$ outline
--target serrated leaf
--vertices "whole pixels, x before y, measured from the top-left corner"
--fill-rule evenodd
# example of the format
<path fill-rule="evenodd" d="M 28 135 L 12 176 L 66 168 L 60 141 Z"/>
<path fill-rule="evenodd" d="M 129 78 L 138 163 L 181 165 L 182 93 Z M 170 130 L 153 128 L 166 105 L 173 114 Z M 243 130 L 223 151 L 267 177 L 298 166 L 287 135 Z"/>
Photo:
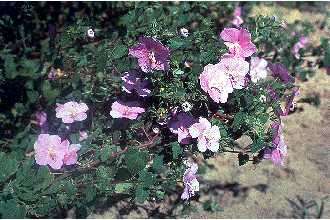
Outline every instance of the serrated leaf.
<path fill-rule="evenodd" d="M 125 156 L 125 162 L 129 170 L 133 175 L 145 168 L 147 161 L 147 152 L 143 151 L 140 151 L 136 149 L 132 149 L 128 151 Z"/>
<path fill-rule="evenodd" d="M 103 163 L 104 162 L 110 159 L 110 157 L 114 151 L 115 151 L 117 147 L 112 145 L 108 146 L 108 145 L 104 147 L 100 152 L 100 159 Z"/>

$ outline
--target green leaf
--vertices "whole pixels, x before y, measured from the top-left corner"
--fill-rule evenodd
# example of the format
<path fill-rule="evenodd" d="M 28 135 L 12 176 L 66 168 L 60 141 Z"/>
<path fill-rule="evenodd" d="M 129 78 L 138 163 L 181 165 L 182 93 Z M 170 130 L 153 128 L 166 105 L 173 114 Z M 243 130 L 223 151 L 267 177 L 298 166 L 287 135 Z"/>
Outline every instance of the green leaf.
<path fill-rule="evenodd" d="M 0 183 L 5 181 L 13 174 L 17 171 L 19 163 L 18 162 L 16 159 L 2 152 L 0 152 Z"/>
<path fill-rule="evenodd" d="M 163 161 L 164 155 L 158 155 L 154 158 L 152 167 L 154 171 L 155 170 L 157 173 L 163 166 Z"/>
<path fill-rule="evenodd" d="M 126 153 L 125 158 L 125 160 L 127 167 L 129 170 L 133 175 L 144 169 L 147 163 L 147 159 L 148 153 L 144 151 L 140 151 L 136 149 L 131 149 Z"/>
<path fill-rule="evenodd" d="M 1 218 L 6 219 L 11 219 L 15 218 L 18 219 L 22 219 L 24 218 L 26 214 L 26 210 L 25 206 L 19 204 L 13 199 L 12 199 L 5 202 L 3 201 L 0 202 L 0 210 Z"/>
<path fill-rule="evenodd" d="M 52 89 L 52 87 L 49 81 L 44 81 L 42 87 L 42 91 L 43 95 L 47 100 L 50 103 L 54 102 L 57 97 L 59 96 L 60 92 L 58 89 Z"/>
<path fill-rule="evenodd" d="M 90 202 L 94 200 L 96 197 L 96 192 L 97 194 L 95 187 L 92 185 L 88 186 L 87 187 L 84 191 L 84 196 L 85 194 L 84 198 L 86 202 Z"/>
<path fill-rule="evenodd" d="M 252 143 L 251 148 L 251 152 L 254 153 L 255 153 L 262 149 L 265 145 L 264 140 L 260 138 L 257 139 Z"/>
<path fill-rule="evenodd" d="M 140 186 L 136 189 L 135 198 L 136 202 L 141 203 L 142 203 L 148 199 L 149 195 L 149 191 L 144 189 L 142 186 Z"/>
<path fill-rule="evenodd" d="M 179 144 L 179 143 L 176 142 L 172 144 L 171 147 L 173 159 L 177 159 L 179 155 L 181 155 L 183 151 L 182 150 L 182 149 Z"/>
<path fill-rule="evenodd" d="M 114 48 L 112 52 L 112 57 L 113 59 L 117 59 L 122 57 L 128 54 L 128 49 L 126 45 L 121 44 L 117 44 Z"/>
<path fill-rule="evenodd" d="M 144 170 L 142 170 L 139 174 L 139 181 L 143 187 L 147 188 L 151 186 L 155 183 L 155 176 L 151 173 Z"/>
<path fill-rule="evenodd" d="M 100 159 L 103 163 L 104 162 L 110 159 L 110 157 L 114 151 L 115 151 L 117 147 L 112 145 L 108 146 L 110 145 L 105 146 L 102 150 L 101 148 L 100 155 Z"/>
<path fill-rule="evenodd" d="M 131 183 L 119 183 L 115 185 L 115 192 L 118 193 L 129 193 L 129 191 L 133 188 L 133 184 Z"/>

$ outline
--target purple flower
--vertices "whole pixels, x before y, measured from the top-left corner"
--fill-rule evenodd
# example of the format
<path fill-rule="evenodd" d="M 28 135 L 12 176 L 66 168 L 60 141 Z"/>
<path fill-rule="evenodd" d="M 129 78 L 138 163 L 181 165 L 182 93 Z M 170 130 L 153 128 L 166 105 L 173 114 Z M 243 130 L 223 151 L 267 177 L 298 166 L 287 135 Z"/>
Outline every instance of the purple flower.
<path fill-rule="evenodd" d="M 51 67 L 50 72 L 48 74 L 48 79 L 51 80 L 55 80 L 57 75 L 57 70 L 55 68 Z"/>
<path fill-rule="evenodd" d="M 273 134 L 272 147 L 270 148 L 266 148 L 265 151 L 264 155 L 264 159 L 271 160 L 272 160 L 273 164 L 278 166 L 279 165 L 283 166 L 284 164 L 284 159 L 287 155 L 287 146 L 284 141 L 284 137 L 282 133 L 282 125 L 279 123 L 276 122 L 271 125 L 271 126 Z"/>
<path fill-rule="evenodd" d="M 129 55 L 130 55 L 138 59 L 138 63 L 143 72 L 151 72 L 154 70 L 162 70 L 164 71 L 169 69 L 169 64 L 170 52 L 169 48 L 164 46 L 162 43 L 155 39 L 150 37 L 140 37 L 139 40 L 139 44 L 129 49 Z"/>
<path fill-rule="evenodd" d="M 192 138 L 198 138 L 198 147 L 199 151 L 204 152 L 208 149 L 213 152 L 217 152 L 219 148 L 220 132 L 218 126 L 212 126 L 210 122 L 206 119 L 202 117 L 200 117 L 198 123 L 196 123 L 189 127 L 189 132 Z"/>
<path fill-rule="evenodd" d="M 309 41 L 310 40 L 306 37 L 302 36 L 303 37 L 300 37 L 298 42 L 294 44 L 294 45 L 291 51 L 293 55 L 294 55 L 296 59 L 300 59 L 300 57 L 299 50 L 305 48 L 307 45 Z"/>
<path fill-rule="evenodd" d="M 198 165 L 196 163 L 192 163 L 186 170 L 183 177 L 184 186 L 185 186 L 184 190 L 181 196 L 182 201 L 183 200 L 187 200 L 193 196 L 194 196 L 196 191 L 199 191 L 199 182 L 198 182 L 196 174 L 198 169 Z"/>
<path fill-rule="evenodd" d="M 40 165 L 48 165 L 54 169 L 60 169 L 62 166 L 64 157 L 70 144 L 68 140 L 65 140 L 62 142 L 60 137 L 56 135 L 42 134 L 40 134 L 37 140 L 34 145 L 36 163 Z"/>
<path fill-rule="evenodd" d="M 294 77 L 292 77 L 284 65 L 279 63 L 274 63 L 276 64 L 269 63 L 268 66 L 269 68 L 272 72 L 272 76 L 276 78 L 278 78 L 283 82 L 287 84 L 288 83 L 293 83 L 294 81 Z"/>
<path fill-rule="evenodd" d="M 124 80 L 123 90 L 128 93 L 132 93 L 133 90 L 136 91 L 139 96 L 144 97 L 149 96 L 151 92 L 150 90 L 146 88 L 149 83 L 147 80 L 142 79 L 139 75 L 137 71 L 133 70 L 132 70 L 128 72 L 122 77 L 123 82 Z"/>
<path fill-rule="evenodd" d="M 47 113 L 43 111 L 37 111 L 35 114 L 35 116 L 37 123 L 41 130 L 41 133 L 43 133 L 47 132 L 48 128 L 47 117 Z"/>
<path fill-rule="evenodd" d="M 117 101 L 112 104 L 112 108 L 110 112 L 110 115 L 114 118 L 127 118 L 131 120 L 133 120 L 137 118 L 139 114 L 145 112 L 145 109 L 140 107 L 135 107 L 138 104 L 134 102 L 129 102 L 125 103 Z M 132 107 L 133 105 L 134 107 Z"/>
<path fill-rule="evenodd" d="M 300 94 L 299 89 L 300 88 L 295 87 L 292 89 L 292 93 L 286 97 L 285 106 L 283 111 L 282 108 L 280 106 L 275 109 L 275 114 L 278 116 L 287 116 L 291 109 L 294 102 L 294 98 Z M 274 89 L 270 87 L 267 88 L 267 89 L 269 97 L 270 97 L 270 101 L 275 101 L 275 102 L 279 100 L 279 98 Z"/>
<path fill-rule="evenodd" d="M 169 120 L 168 125 L 169 128 L 171 132 L 178 135 L 178 142 L 182 144 L 189 144 L 191 140 L 191 136 L 190 136 L 188 128 L 193 124 L 195 123 L 195 119 L 191 116 L 188 114 L 184 112 L 179 112 L 181 113 L 178 113 Z"/>
<path fill-rule="evenodd" d="M 88 106 L 84 103 L 79 103 L 70 101 L 64 104 L 57 104 L 57 106 L 55 110 L 56 112 L 56 117 L 58 118 L 62 118 L 63 123 L 72 123 L 75 121 L 82 121 L 86 119 L 87 117 L 86 111 L 88 110 Z"/>

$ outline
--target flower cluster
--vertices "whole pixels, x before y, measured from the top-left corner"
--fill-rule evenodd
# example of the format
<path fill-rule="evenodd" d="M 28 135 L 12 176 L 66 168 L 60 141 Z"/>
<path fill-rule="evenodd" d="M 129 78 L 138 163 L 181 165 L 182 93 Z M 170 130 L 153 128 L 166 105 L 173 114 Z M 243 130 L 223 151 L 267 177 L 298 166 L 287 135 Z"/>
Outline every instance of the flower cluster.
<path fill-rule="evenodd" d="M 67 140 L 61 141 L 60 137 L 56 135 L 40 134 L 37 140 L 34 145 L 36 163 L 40 165 L 48 165 L 54 169 L 60 169 L 63 165 L 71 165 L 76 164 L 78 156 L 77 152 L 80 148 L 80 144 L 72 144 Z"/>
<path fill-rule="evenodd" d="M 296 43 L 294 45 L 291 52 L 292 52 L 292 53 L 296 59 L 300 59 L 300 56 L 299 51 L 304 48 L 306 47 L 309 42 L 309 39 L 307 37 L 303 36 L 302 36 L 298 39 L 300 40 Z"/>
<path fill-rule="evenodd" d="M 169 68 L 169 64 L 170 50 L 157 40 L 153 38 L 147 37 L 140 37 L 138 45 L 134 46 L 129 49 L 129 55 L 138 59 L 138 64 L 142 71 L 142 73 L 136 70 L 131 70 L 125 73 L 125 74 L 122 78 L 124 84 L 122 87 L 126 93 L 130 94 L 134 91 L 139 95 L 137 96 L 145 97 L 149 96 L 152 90 L 148 89 L 149 81 L 142 75 L 144 73 L 148 73 L 156 70 L 161 71 L 167 71 Z M 132 120 L 136 119 L 141 113 L 145 112 L 145 108 L 139 107 L 139 103 L 133 102 L 115 101 L 112 105 L 112 109 L 109 114 L 114 118 L 126 118 Z"/>
<path fill-rule="evenodd" d="M 51 135 L 46 133 L 45 125 L 47 124 L 47 114 L 44 112 L 37 112 L 36 115 L 37 121 L 41 129 L 41 133 L 38 137 L 34 145 L 36 163 L 40 165 L 48 165 L 54 169 L 61 169 L 63 165 L 73 165 L 77 163 L 78 157 L 77 153 L 82 145 L 78 144 L 70 144 L 69 140 L 66 139 L 62 141 L 60 136 L 56 135 Z M 87 117 L 86 111 L 88 110 L 88 106 L 84 103 L 79 103 L 70 101 L 64 104 L 57 104 L 56 110 L 56 118 L 61 118 L 63 123 L 72 123 L 75 121 L 84 121 Z M 79 131 L 79 141 L 85 140 L 88 136 L 86 131 Z"/>

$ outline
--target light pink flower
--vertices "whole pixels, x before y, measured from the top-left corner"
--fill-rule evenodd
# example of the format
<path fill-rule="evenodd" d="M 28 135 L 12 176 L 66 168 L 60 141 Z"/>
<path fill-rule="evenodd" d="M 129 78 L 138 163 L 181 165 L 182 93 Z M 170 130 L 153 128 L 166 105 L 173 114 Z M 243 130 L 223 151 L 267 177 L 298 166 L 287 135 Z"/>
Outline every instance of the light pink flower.
<path fill-rule="evenodd" d="M 251 64 L 250 69 L 250 73 L 251 81 L 255 83 L 261 79 L 263 79 L 267 77 L 267 67 L 268 63 L 265 59 L 257 57 L 251 57 L 251 61 L 250 62 Z"/>
<path fill-rule="evenodd" d="M 306 47 L 309 41 L 310 40 L 306 37 L 302 36 L 303 37 L 300 37 L 298 42 L 294 44 L 294 45 L 291 52 L 292 52 L 292 53 L 295 57 L 296 59 L 300 59 L 300 55 L 299 53 L 300 49 L 302 49 Z"/>
<path fill-rule="evenodd" d="M 154 70 L 164 70 L 164 71 L 169 69 L 169 62 L 170 52 L 169 48 L 164 46 L 162 43 L 155 39 L 150 37 L 140 37 L 139 40 L 139 44 L 129 49 L 129 55 L 130 55 L 138 59 L 138 63 L 143 72 L 150 72 Z"/>
<path fill-rule="evenodd" d="M 228 58 L 222 58 L 220 61 L 220 65 L 221 71 L 225 74 L 229 76 L 232 86 L 235 89 L 241 89 L 244 87 L 245 83 L 245 78 L 249 71 L 249 63 L 243 59 L 238 57 L 230 57 Z"/>
<path fill-rule="evenodd" d="M 234 56 L 242 57 L 243 58 L 251 56 L 253 53 L 257 52 L 256 46 L 252 43 L 251 39 L 251 35 L 248 31 L 244 29 L 230 28 L 226 28 L 220 33 L 220 37 L 225 41 L 224 44 L 229 48 L 229 52 Z"/>
<path fill-rule="evenodd" d="M 124 103 L 117 101 L 112 104 L 112 110 L 110 111 L 110 115 L 114 118 L 127 118 L 131 120 L 136 119 L 140 113 L 146 112 L 145 111 L 145 109 L 140 107 L 130 107 L 136 105 L 136 103 L 130 102 Z"/>
<path fill-rule="evenodd" d="M 66 165 L 72 165 L 76 164 L 78 159 L 78 154 L 76 153 L 80 150 L 81 146 L 80 144 L 72 144 L 69 146 L 68 147 L 66 151 L 63 159 L 63 163 Z"/>
<path fill-rule="evenodd" d="M 124 84 L 122 87 L 124 91 L 128 93 L 132 93 L 134 90 L 139 96 L 144 97 L 149 96 L 151 92 L 152 91 L 145 87 L 147 87 L 149 83 L 147 80 L 143 79 L 139 76 L 138 72 L 134 70 L 132 70 L 128 72 L 122 77 L 123 82 L 124 80 Z"/>
<path fill-rule="evenodd" d="M 232 21 L 232 24 L 236 26 L 237 27 L 238 27 L 244 22 L 242 18 L 241 17 L 241 12 L 242 8 L 240 7 L 236 7 L 234 11 L 234 17 Z"/>
<path fill-rule="evenodd" d="M 199 183 L 197 179 L 197 175 L 196 174 L 198 169 L 198 165 L 196 163 L 192 163 L 186 170 L 183 177 L 184 186 L 185 186 L 184 190 L 181 196 L 182 201 L 183 200 L 187 200 L 193 196 L 194 196 L 196 191 L 199 191 Z"/>
<path fill-rule="evenodd" d="M 189 132 L 192 138 L 198 138 L 198 147 L 199 151 L 204 152 L 208 149 L 213 152 L 217 152 L 219 148 L 220 132 L 218 126 L 212 126 L 210 122 L 206 119 L 200 116 L 199 121 L 199 122 L 194 124 L 190 127 L 189 128 Z"/>
<path fill-rule="evenodd" d="M 68 140 L 61 141 L 61 139 L 59 136 L 55 135 L 44 134 L 40 134 L 37 140 L 34 145 L 36 163 L 40 165 L 48 165 L 54 169 L 59 169 L 62 167 L 63 163 L 64 155 L 66 154 L 69 144 L 70 144 Z"/>
<path fill-rule="evenodd" d="M 169 128 L 171 132 L 178 135 L 178 142 L 182 144 L 189 144 L 191 140 L 191 135 L 190 137 L 188 129 L 194 122 L 195 124 L 195 119 L 190 115 L 189 114 L 184 112 L 179 112 L 181 113 L 178 113 L 169 120 L 168 125 Z"/>
<path fill-rule="evenodd" d="M 214 102 L 219 103 L 219 102 L 223 103 L 227 102 L 228 94 L 233 92 L 233 89 L 229 76 L 222 71 L 222 64 L 219 63 L 214 65 L 213 64 L 209 64 L 205 66 L 203 71 L 199 76 L 201 88 L 206 92 L 208 93 L 211 98 Z"/>
<path fill-rule="evenodd" d="M 86 131 L 79 131 L 79 141 L 82 141 L 87 139 L 88 137 L 88 135 Z"/>
<path fill-rule="evenodd" d="M 279 165 L 283 166 L 284 164 L 284 160 L 287 155 L 287 146 L 284 141 L 284 137 L 282 133 L 282 125 L 279 123 L 276 122 L 271 125 L 271 126 L 273 134 L 272 146 L 271 148 L 267 148 L 265 149 L 264 158 L 270 160 L 275 164 L 273 165 Z"/>
<path fill-rule="evenodd" d="M 57 106 L 55 110 L 56 112 L 56 117 L 58 118 L 62 118 L 63 123 L 72 123 L 75 121 L 82 121 L 86 119 L 87 117 L 86 111 L 88 110 L 88 106 L 84 103 L 79 103 L 70 101 L 64 104 L 57 104 Z"/>

